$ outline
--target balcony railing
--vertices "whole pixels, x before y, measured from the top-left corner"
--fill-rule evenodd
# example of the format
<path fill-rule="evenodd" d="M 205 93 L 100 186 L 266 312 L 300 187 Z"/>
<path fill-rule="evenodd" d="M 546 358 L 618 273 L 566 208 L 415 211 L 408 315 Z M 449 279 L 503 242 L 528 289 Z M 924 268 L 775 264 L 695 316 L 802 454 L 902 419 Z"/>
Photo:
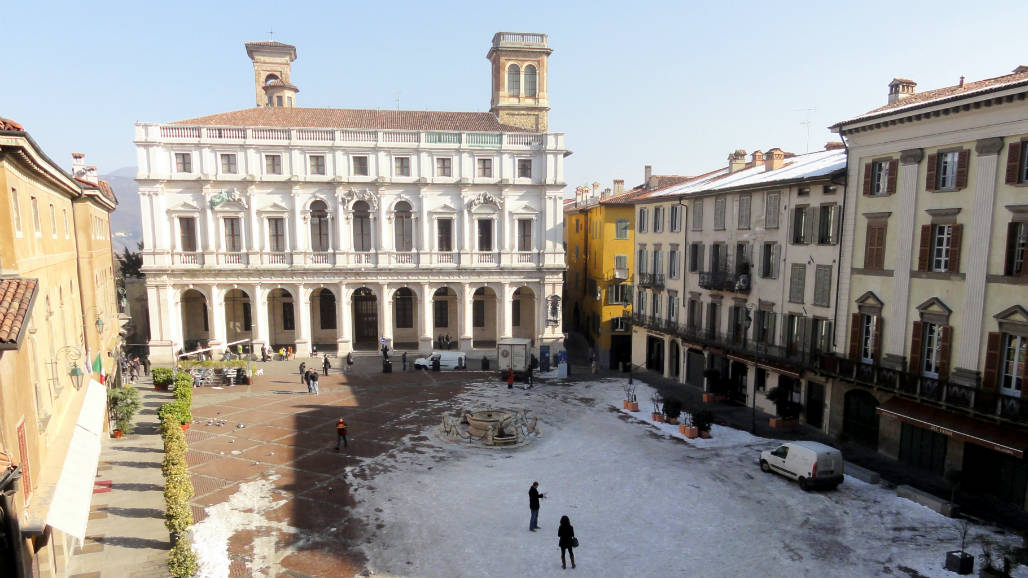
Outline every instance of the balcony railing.
<path fill-rule="evenodd" d="M 310 258 L 309 263 L 316 265 L 329 265 L 334 264 L 334 254 L 330 252 L 314 252 L 310 254 Z"/>
<path fill-rule="evenodd" d="M 613 278 L 619 280 L 628 280 L 628 268 L 613 268 Z"/>
<path fill-rule="evenodd" d="M 262 260 L 264 264 L 273 265 L 289 265 L 292 261 L 292 256 L 290 253 L 280 252 L 266 252 L 262 254 Z"/>
<path fill-rule="evenodd" d="M 246 253 L 236 252 L 218 252 L 218 265 L 246 265 L 248 261 Z"/>
<path fill-rule="evenodd" d="M 970 413 L 982 417 L 1021 422 L 1028 421 L 1028 404 L 1022 402 L 1020 397 L 957 383 L 943 379 L 933 378 L 852 360 L 834 355 L 821 355 L 816 361 L 817 369 L 820 373 L 868 388 L 887 391 L 923 403 L 927 403 Z"/>
<path fill-rule="evenodd" d="M 433 257 L 432 264 L 451 265 L 458 265 L 460 261 L 458 252 L 437 252 L 432 254 Z"/>
<path fill-rule="evenodd" d="M 531 252 L 520 252 L 515 255 L 515 262 L 519 264 L 535 264 L 535 253 Z"/>
<path fill-rule="evenodd" d="M 640 271 L 637 275 L 637 287 L 647 288 L 652 287 L 653 281 L 653 274 L 645 272 Z"/>
<path fill-rule="evenodd" d="M 204 265 L 203 255 L 202 253 L 194 252 L 181 252 L 173 254 L 173 263 L 177 265 Z"/>
<path fill-rule="evenodd" d="M 750 278 L 748 274 L 744 273 L 740 274 L 723 271 L 700 272 L 699 285 L 702 289 L 728 291 L 739 293 L 749 293 L 750 289 Z"/>
<path fill-rule="evenodd" d="M 474 258 L 474 263 L 478 265 L 495 265 L 499 263 L 498 254 L 493 252 L 476 252 Z"/>
<path fill-rule="evenodd" d="M 393 252 L 391 262 L 396 265 L 418 265 L 418 254 L 414 252 Z"/>

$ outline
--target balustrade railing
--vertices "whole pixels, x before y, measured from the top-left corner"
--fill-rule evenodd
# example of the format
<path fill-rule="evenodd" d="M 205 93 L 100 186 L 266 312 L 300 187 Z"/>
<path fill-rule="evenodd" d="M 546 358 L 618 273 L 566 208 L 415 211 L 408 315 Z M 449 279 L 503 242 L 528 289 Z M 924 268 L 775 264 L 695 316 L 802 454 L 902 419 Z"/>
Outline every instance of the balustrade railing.
<path fill-rule="evenodd" d="M 499 262 L 497 254 L 492 252 L 476 252 L 475 255 L 474 262 L 477 264 L 495 265 Z"/>
<path fill-rule="evenodd" d="M 750 287 L 750 279 L 748 274 L 738 274 L 725 271 L 710 271 L 700 273 L 699 281 L 699 285 L 702 289 L 729 291 L 739 293 L 749 293 Z"/>
<path fill-rule="evenodd" d="M 203 265 L 203 257 L 202 253 L 194 252 L 181 252 L 173 254 L 173 264 L 180 265 Z"/>
<path fill-rule="evenodd" d="M 457 265 L 459 262 L 458 253 L 454 252 L 439 252 L 434 254 L 434 263 L 438 264 Z"/>
<path fill-rule="evenodd" d="M 291 263 L 291 256 L 289 253 L 279 252 L 269 252 L 264 254 L 264 261 L 266 264 L 277 265 L 286 265 Z"/>
<path fill-rule="evenodd" d="M 330 130 L 310 129 L 295 129 L 295 135 L 296 139 L 302 141 L 334 141 L 334 131 Z"/>
<path fill-rule="evenodd" d="M 243 265 L 247 263 L 246 254 L 239 252 L 222 252 L 218 254 L 218 260 L 220 265 Z"/>
<path fill-rule="evenodd" d="M 375 253 L 367 252 L 355 252 L 351 254 L 351 263 L 358 265 L 371 265 L 375 264 Z"/>
<path fill-rule="evenodd" d="M 420 142 L 420 133 L 414 132 L 385 131 L 381 133 L 382 142 L 391 143 L 405 143 L 412 144 Z"/>
<path fill-rule="evenodd" d="M 393 252 L 393 263 L 399 265 L 414 265 L 418 264 L 417 253 L 411 252 Z"/>
<path fill-rule="evenodd" d="M 314 252 L 310 254 L 310 263 L 317 265 L 328 265 L 334 263 L 333 253 L 329 252 Z"/>
<path fill-rule="evenodd" d="M 201 135 L 200 127 L 165 126 L 161 126 L 160 130 L 162 138 L 194 138 L 199 139 Z"/>
<path fill-rule="evenodd" d="M 506 134 L 506 144 L 512 146 L 538 146 L 543 144 L 543 139 L 542 135 L 513 133 L 513 134 Z"/>
<path fill-rule="evenodd" d="M 205 128 L 205 136 L 210 139 L 246 139 L 246 128 Z"/>
<path fill-rule="evenodd" d="M 290 131 L 288 129 L 262 128 L 251 129 L 252 138 L 260 140 L 289 140 L 290 136 Z"/>
<path fill-rule="evenodd" d="M 349 142 L 372 143 L 377 142 L 377 132 L 372 130 L 343 130 L 341 137 L 343 141 Z"/>
<path fill-rule="evenodd" d="M 529 252 L 520 252 L 516 254 L 516 263 L 521 264 L 535 264 L 535 253 Z"/>
<path fill-rule="evenodd" d="M 653 274 L 645 272 L 640 271 L 637 275 L 637 286 L 647 288 L 652 287 L 654 279 L 653 278 Z"/>

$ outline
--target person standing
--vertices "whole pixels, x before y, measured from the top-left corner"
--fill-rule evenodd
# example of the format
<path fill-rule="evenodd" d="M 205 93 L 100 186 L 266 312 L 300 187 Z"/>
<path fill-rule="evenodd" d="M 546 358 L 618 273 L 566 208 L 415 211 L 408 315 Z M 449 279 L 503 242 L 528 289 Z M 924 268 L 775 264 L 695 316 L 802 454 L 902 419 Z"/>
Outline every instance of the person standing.
<path fill-rule="evenodd" d="M 337 440 L 337 444 L 335 448 L 336 451 L 339 451 L 340 447 L 340 440 L 342 443 L 344 448 L 348 448 L 347 439 L 347 426 L 343 418 L 339 417 L 336 423 Z"/>
<path fill-rule="evenodd" d="M 299 365 L 299 371 L 301 378 L 301 382 L 305 382 L 307 381 L 306 376 L 307 378 L 306 369 L 306 363 L 302 361 Z"/>
<path fill-rule="evenodd" d="M 310 388 L 315 395 L 319 395 L 319 376 L 316 369 L 310 369 Z"/>
<path fill-rule="evenodd" d="M 303 374 L 303 382 L 307 385 L 308 393 L 312 393 L 313 391 L 311 380 L 311 376 L 312 370 L 306 369 Z"/>
<path fill-rule="evenodd" d="M 561 516 L 558 532 L 558 543 L 561 550 L 561 556 L 562 568 L 566 569 L 566 564 L 565 553 L 570 554 L 570 558 L 573 570 L 576 567 L 573 549 L 575 540 L 574 528 L 571 524 L 568 515 Z"/>
<path fill-rule="evenodd" d="M 407 370 L 407 353 L 405 350 L 402 354 L 401 358 L 402 362 L 402 371 L 406 372 Z"/>
<path fill-rule="evenodd" d="M 148 356 L 144 356 L 142 360 L 144 375 L 149 377 L 150 373 L 150 362 Z"/>
<path fill-rule="evenodd" d="M 323 362 L 323 366 L 324 376 L 328 376 L 331 365 L 329 360 L 326 353 L 325 355 L 324 353 Z"/>
<path fill-rule="evenodd" d="M 540 499 L 545 498 L 545 494 L 538 491 L 539 482 L 535 480 L 532 484 L 528 493 L 530 500 L 530 531 L 535 531 L 539 528 L 538 523 L 538 517 L 540 506 Z"/>
<path fill-rule="evenodd" d="M 508 371 L 507 377 L 507 381 L 508 389 L 512 389 L 513 388 L 514 378 L 514 373 L 512 368 L 509 368 Z"/>
<path fill-rule="evenodd" d="M 352 370 L 353 362 L 354 364 L 352 352 L 348 352 L 346 358 L 347 370 L 348 374 Z"/>

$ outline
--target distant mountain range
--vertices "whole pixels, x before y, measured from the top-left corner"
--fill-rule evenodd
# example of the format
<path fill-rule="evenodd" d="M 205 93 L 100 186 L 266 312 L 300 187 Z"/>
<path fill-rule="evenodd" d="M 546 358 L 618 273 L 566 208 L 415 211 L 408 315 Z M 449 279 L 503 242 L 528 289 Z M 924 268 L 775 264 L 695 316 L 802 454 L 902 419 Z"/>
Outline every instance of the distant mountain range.
<path fill-rule="evenodd" d="M 112 241 L 115 251 L 121 252 L 122 247 L 127 247 L 134 251 L 138 249 L 136 244 L 142 240 L 141 208 L 137 184 L 134 179 L 137 172 L 136 167 L 125 167 L 99 177 L 109 182 L 118 200 L 118 205 L 111 218 Z"/>

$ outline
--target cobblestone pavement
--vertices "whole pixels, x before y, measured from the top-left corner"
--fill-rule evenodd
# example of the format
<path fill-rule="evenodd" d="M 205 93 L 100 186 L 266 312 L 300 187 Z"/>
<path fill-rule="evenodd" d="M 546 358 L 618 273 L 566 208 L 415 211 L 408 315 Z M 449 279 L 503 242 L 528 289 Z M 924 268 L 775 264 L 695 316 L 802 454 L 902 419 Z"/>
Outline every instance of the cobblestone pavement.
<path fill-rule="evenodd" d="M 171 393 L 154 391 L 148 377 L 138 383 L 141 394 L 142 407 L 134 419 L 136 431 L 119 439 L 108 437 L 102 441 L 102 448 L 85 540 L 81 546 L 76 548 L 66 573 L 72 578 L 124 577 L 128 576 L 145 578 L 167 576 L 167 557 L 170 546 L 169 535 L 164 525 L 163 477 L 160 468 L 164 453 L 156 417 L 157 408 L 173 398 Z"/>

